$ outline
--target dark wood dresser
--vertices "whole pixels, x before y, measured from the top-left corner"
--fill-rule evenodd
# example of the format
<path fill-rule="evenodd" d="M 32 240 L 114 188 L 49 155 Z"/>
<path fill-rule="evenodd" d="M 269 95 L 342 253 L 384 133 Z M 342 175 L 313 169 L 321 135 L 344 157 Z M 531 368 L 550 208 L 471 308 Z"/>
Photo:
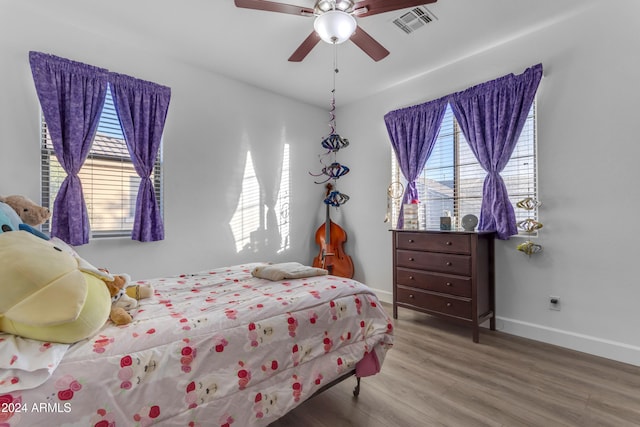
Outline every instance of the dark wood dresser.
<path fill-rule="evenodd" d="M 495 331 L 494 249 L 494 233 L 490 232 L 400 230 L 392 230 L 393 238 L 393 317 L 397 319 L 398 307 L 406 308 L 419 311 L 460 323 L 472 326 L 474 343 L 479 341 L 479 326 L 486 321 L 490 320 L 490 329 Z"/>

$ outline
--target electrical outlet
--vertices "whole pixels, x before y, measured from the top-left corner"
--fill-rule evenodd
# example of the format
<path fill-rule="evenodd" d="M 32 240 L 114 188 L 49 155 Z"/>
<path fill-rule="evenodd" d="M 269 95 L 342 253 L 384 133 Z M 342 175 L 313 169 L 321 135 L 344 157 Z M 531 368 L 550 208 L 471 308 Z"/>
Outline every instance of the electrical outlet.
<path fill-rule="evenodd" d="M 552 310 L 560 311 L 561 310 L 561 306 L 560 297 L 551 295 L 550 297 L 549 295 L 549 309 Z"/>

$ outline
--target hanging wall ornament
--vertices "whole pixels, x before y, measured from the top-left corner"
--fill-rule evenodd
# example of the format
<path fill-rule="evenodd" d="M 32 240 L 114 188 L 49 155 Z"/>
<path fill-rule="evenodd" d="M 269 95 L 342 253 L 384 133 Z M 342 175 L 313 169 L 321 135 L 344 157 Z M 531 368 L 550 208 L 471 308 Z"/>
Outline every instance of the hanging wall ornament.
<path fill-rule="evenodd" d="M 527 219 L 521 221 L 517 223 L 517 227 L 524 231 L 528 233 L 532 233 L 538 230 L 543 227 L 543 224 L 531 218 L 527 218 Z"/>
<path fill-rule="evenodd" d="M 404 193 L 404 187 L 402 183 L 397 181 L 393 181 L 387 188 L 387 211 L 384 220 L 385 223 L 390 221 L 392 217 L 393 205 L 399 201 Z"/>
<path fill-rule="evenodd" d="M 542 251 L 542 246 L 538 244 L 536 244 L 528 240 L 518 245 L 517 246 L 517 250 L 518 250 L 530 256 L 534 254 L 538 253 Z"/>
<path fill-rule="evenodd" d="M 331 152 L 335 152 L 343 148 L 346 148 L 349 144 L 348 139 L 344 138 L 337 134 L 333 133 L 324 139 L 321 143 L 322 147 L 330 151 Z"/>
<path fill-rule="evenodd" d="M 542 223 L 532 218 L 528 218 L 518 222 L 517 227 L 530 235 L 536 232 L 543 227 Z M 529 256 L 538 253 L 542 251 L 542 246 L 529 240 L 517 245 L 517 250 L 524 253 Z M 533 211 L 542 205 L 541 202 L 531 197 L 523 199 L 516 203 L 516 207 L 529 211 Z"/>
<path fill-rule="evenodd" d="M 517 202 L 516 206 L 519 208 L 527 210 L 533 210 L 542 205 L 542 202 L 538 201 L 531 197 L 528 197 L 524 199 Z"/>
<path fill-rule="evenodd" d="M 345 194 L 338 191 L 331 191 L 324 201 L 325 204 L 335 207 L 338 207 L 344 204 L 349 200 L 349 196 Z"/>
<path fill-rule="evenodd" d="M 346 166 L 342 165 L 338 162 L 334 162 L 328 166 L 325 166 L 320 174 L 310 174 L 313 176 L 322 176 L 324 175 L 328 177 L 323 181 L 317 182 L 319 181 L 313 181 L 317 184 L 323 184 L 331 179 L 335 180 L 347 174 L 351 170 Z"/>

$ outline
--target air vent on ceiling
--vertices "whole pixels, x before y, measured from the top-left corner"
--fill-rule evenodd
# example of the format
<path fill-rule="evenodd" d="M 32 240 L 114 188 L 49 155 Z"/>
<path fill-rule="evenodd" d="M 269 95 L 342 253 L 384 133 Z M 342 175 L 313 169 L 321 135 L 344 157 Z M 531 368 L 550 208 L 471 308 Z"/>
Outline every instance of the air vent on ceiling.
<path fill-rule="evenodd" d="M 423 27 L 437 18 L 424 7 L 423 6 L 419 6 L 404 14 L 392 22 L 405 33 L 409 34 Z"/>

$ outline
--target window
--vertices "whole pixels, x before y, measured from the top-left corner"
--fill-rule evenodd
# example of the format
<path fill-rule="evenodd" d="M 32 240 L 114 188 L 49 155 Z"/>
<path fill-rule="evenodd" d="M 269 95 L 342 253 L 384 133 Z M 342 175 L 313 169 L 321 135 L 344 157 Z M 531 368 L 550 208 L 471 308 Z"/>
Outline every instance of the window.
<path fill-rule="evenodd" d="M 132 163 L 116 113 L 110 88 L 108 85 L 105 102 L 97 131 L 88 157 L 79 173 L 89 217 L 92 237 L 128 236 L 133 228 L 135 207 L 140 178 L 137 174 Z M 67 175 L 57 160 L 45 120 L 41 117 L 41 148 L 42 204 L 53 210 L 53 203 L 63 180 Z M 161 144 L 151 177 L 160 209 L 163 210 L 162 189 L 162 146 Z M 50 224 L 48 220 L 43 226 L 43 231 L 50 232 Z"/>
<path fill-rule="evenodd" d="M 440 216 L 452 216 L 452 226 L 458 228 L 462 217 L 471 213 L 479 218 L 482 199 L 482 190 L 486 173 L 477 161 L 458 125 L 450 106 L 447 107 L 441 128 L 432 153 L 416 183 L 420 202 L 420 229 L 440 229 Z M 538 219 L 537 209 L 532 211 L 521 210 L 515 206 L 518 201 L 528 197 L 537 199 L 535 106 L 534 102 L 515 149 L 509 162 L 501 174 L 504 179 L 518 222 L 527 218 Z M 392 152 L 392 177 L 394 182 L 406 182 L 400 173 L 394 151 Z M 396 224 L 402 198 L 394 199 L 392 224 Z"/>

